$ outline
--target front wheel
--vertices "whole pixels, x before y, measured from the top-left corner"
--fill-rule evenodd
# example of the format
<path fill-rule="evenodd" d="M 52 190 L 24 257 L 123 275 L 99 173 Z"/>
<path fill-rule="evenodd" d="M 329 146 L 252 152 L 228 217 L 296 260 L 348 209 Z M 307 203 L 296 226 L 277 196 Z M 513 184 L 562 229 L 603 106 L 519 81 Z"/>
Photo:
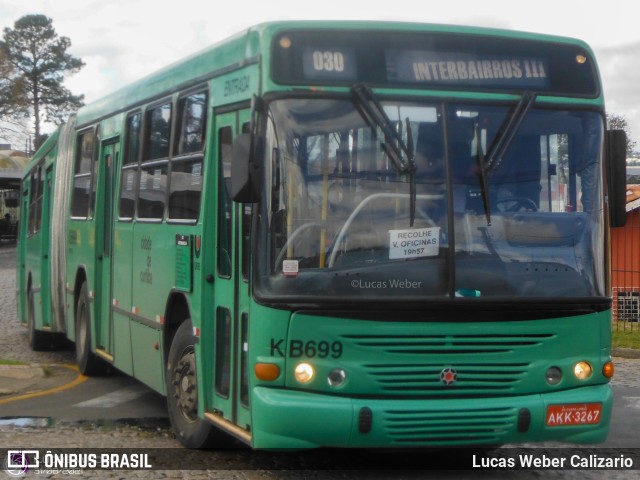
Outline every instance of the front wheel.
<path fill-rule="evenodd" d="M 176 332 L 170 347 L 166 371 L 167 399 L 169 417 L 174 432 L 177 438 L 186 448 L 208 448 L 219 445 L 222 437 L 222 433 L 203 419 L 198 417 L 198 393 L 196 361 L 192 324 L 190 320 L 186 320 L 180 326 Z"/>

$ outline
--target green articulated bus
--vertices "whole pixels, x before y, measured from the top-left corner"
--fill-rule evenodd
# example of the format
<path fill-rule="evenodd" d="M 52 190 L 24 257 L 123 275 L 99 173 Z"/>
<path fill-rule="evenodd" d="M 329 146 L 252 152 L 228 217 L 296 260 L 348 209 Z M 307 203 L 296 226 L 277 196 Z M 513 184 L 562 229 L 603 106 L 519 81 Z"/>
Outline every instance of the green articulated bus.
<path fill-rule="evenodd" d="M 500 30 L 404 23 L 319 21 L 264 23 L 174 64 L 81 109 L 46 142 L 32 160 L 22 182 L 17 291 L 20 317 L 28 329 L 32 349 L 49 348 L 61 336 L 75 342 L 79 369 L 88 376 L 110 365 L 165 395 L 176 437 L 189 448 L 220 444 L 230 434 L 256 448 L 475 446 L 552 440 L 583 443 L 602 442 L 607 435 L 612 408 L 610 334 L 609 228 L 624 222 L 624 133 L 606 131 L 602 88 L 593 52 L 583 42 L 566 38 Z"/>

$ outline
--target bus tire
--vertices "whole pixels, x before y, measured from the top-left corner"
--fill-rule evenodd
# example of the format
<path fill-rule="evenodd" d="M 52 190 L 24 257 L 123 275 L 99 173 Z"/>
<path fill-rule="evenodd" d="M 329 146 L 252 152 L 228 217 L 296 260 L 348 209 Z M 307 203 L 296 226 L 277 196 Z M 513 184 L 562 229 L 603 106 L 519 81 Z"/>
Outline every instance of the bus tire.
<path fill-rule="evenodd" d="M 47 332 L 35 329 L 35 315 L 34 294 L 32 289 L 30 286 L 27 293 L 28 303 L 28 311 L 27 315 L 28 329 L 28 339 L 30 348 L 34 351 L 40 351 L 47 350 L 51 345 L 51 335 Z"/>
<path fill-rule="evenodd" d="M 212 425 L 205 420 L 198 417 L 198 402 L 197 379 L 193 330 L 191 320 L 186 320 L 178 327 L 170 347 L 165 374 L 167 389 L 167 401 L 169 418 L 175 435 L 179 442 L 186 447 L 198 449 L 219 446 L 220 432 Z"/>
<path fill-rule="evenodd" d="M 100 360 L 91 350 L 91 323 L 90 304 L 87 283 L 83 282 L 78 297 L 75 311 L 76 315 L 75 322 L 75 339 L 76 360 L 80 371 L 83 375 L 92 376 L 99 375 L 105 373 Z"/>

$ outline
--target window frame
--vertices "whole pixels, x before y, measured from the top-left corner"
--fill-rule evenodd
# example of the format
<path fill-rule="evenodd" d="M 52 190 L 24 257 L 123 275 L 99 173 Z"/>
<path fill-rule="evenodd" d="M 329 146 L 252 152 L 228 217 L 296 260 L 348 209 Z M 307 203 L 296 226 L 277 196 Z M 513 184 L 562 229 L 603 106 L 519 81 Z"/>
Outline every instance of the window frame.
<path fill-rule="evenodd" d="M 125 117 L 124 136 L 124 155 L 122 155 L 122 162 L 120 170 L 120 181 L 118 197 L 118 222 L 132 222 L 136 216 L 137 212 L 138 182 L 140 159 L 142 151 L 142 134 L 144 130 L 144 115 L 142 109 L 136 109 L 127 113 Z M 123 190 L 125 186 L 125 172 L 133 171 L 134 175 L 133 184 L 133 203 L 131 216 L 122 216 L 122 210 Z M 135 153 L 135 159 L 129 162 L 125 161 L 129 158 L 129 150 L 132 139 L 131 130 L 129 127 L 129 120 L 137 116 L 140 116 L 139 124 L 139 128 L 137 132 L 138 140 L 137 150 Z"/>
<path fill-rule="evenodd" d="M 145 223 L 161 223 L 166 219 L 167 215 L 169 184 L 168 180 L 170 175 L 169 167 L 174 138 L 173 132 L 174 128 L 175 107 L 174 102 L 172 97 L 166 97 L 146 106 L 143 111 L 142 134 L 141 151 L 137 179 L 136 178 L 137 189 L 135 215 L 136 220 Z M 165 167 L 165 185 L 157 191 L 162 190 L 162 212 L 160 216 L 141 216 L 142 183 L 143 173 L 147 170 L 156 168 L 156 172 L 158 167 Z M 167 129 L 168 137 L 168 144 L 165 157 L 157 157 L 151 158 L 151 116 L 154 111 L 169 105 L 169 124 Z M 162 173 L 160 177 L 162 184 Z"/>
<path fill-rule="evenodd" d="M 40 161 L 33 169 L 29 176 L 29 194 L 30 192 L 28 207 L 29 208 L 28 215 L 27 236 L 30 237 L 39 233 L 41 229 L 42 219 L 42 205 L 44 181 L 42 177 L 43 174 L 44 162 Z"/>
<path fill-rule="evenodd" d="M 96 124 L 77 131 L 75 137 L 74 166 L 73 181 L 69 209 L 70 218 L 74 220 L 93 220 L 94 216 L 97 181 L 97 169 L 99 161 L 99 146 L 100 142 L 99 131 L 99 125 Z M 88 200 L 86 210 L 86 215 L 75 215 L 73 211 L 76 188 L 76 181 L 81 178 L 89 178 L 89 189 Z M 93 134 L 91 159 L 89 171 L 82 171 L 78 172 L 78 168 L 82 165 L 81 158 L 85 135 L 91 132 Z"/>
<path fill-rule="evenodd" d="M 209 102 L 210 97 L 207 85 L 200 85 L 180 93 L 177 97 L 175 103 L 173 138 L 172 154 L 169 159 L 168 180 L 166 212 L 166 222 L 172 224 L 195 224 L 199 221 L 202 205 L 204 182 L 206 148 L 210 121 Z M 174 179 L 173 175 L 174 167 L 196 164 L 200 163 L 200 188 L 196 215 L 191 218 L 175 218 L 171 216 L 173 185 Z M 204 95 L 204 104 L 202 109 L 201 128 L 202 134 L 201 149 L 197 151 L 190 151 L 185 153 L 181 151 L 186 125 L 185 112 L 188 99 L 197 95 Z"/>

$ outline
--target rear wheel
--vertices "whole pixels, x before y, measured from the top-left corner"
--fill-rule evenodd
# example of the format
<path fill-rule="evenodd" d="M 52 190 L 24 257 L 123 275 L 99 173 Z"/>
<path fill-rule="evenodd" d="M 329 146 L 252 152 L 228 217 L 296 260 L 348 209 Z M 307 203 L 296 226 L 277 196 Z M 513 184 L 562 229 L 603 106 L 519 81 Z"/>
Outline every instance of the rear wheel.
<path fill-rule="evenodd" d="M 76 304 L 75 333 L 76 339 L 75 343 L 76 347 L 76 360 L 81 373 L 88 376 L 97 375 L 104 373 L 104 365 L 96 355 L 91 350 L 91 321 L 88 288 L 86 282 L 83 282 Z"/>
<path fill-rule="evenodd" d="M 169 417 L 174 432 L 178 440 L 185 446 L 189 448 L 208 448 L 221 445 L 224 434 L 203 419 L 198 417 L 198 394 L 196 362 L 192 324 L 190 320 L 186 320 L 180 326 L 176 332 L 170 347 L 166 371 L 167 399 Z"/>

